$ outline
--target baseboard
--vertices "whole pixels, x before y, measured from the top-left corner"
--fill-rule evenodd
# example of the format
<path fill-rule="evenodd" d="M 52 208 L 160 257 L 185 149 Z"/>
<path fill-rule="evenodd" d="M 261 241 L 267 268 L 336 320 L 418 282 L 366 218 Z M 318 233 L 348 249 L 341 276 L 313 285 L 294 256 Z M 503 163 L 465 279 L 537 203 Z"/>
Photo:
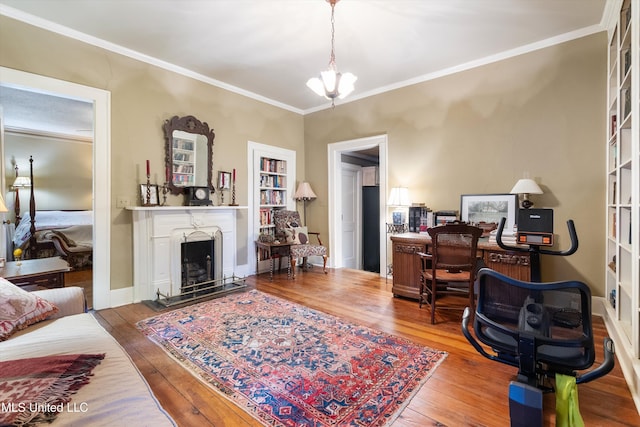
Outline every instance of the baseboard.
<path fill-rule="evenodd" d="M 628 339 L 618 323 L 614 321 L 615 317 L 615 309 L 612 308 L 605 298 L 601 297 L 592 297 L 592 312 L 602 317 L 608 332 L 615 345 L 615 354 L 629 388 L 633 400 L 639 413 L 640 413 L 640 360 L 633 353 L 628 343 Z"/>
<path fill-rule="evenodd" d="M 113 308 L 133 303 L 133 286 L 109 291 L 110 293 L 110 308 Z"/>

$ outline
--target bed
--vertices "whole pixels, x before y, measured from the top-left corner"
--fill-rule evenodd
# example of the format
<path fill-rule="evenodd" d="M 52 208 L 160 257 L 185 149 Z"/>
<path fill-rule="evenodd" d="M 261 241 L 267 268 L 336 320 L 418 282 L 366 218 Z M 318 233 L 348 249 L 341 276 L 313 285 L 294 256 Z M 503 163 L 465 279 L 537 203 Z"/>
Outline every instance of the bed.
<path fill-rule="evenodd" d="M 33 159 L 30 158 L 31 169 L 30 167 L 31 180 L 29 212 L 24 213 L 17 224 L 12 238 L 14 250 L 18 248 L 22 249 L 24 259 L 43 258 L 57 256 L 61 256 L 68 261 L 72 268 L 88 267 L 91 263 L 93 232 L 93 210 L 36 210 L 33 181 Z"/>

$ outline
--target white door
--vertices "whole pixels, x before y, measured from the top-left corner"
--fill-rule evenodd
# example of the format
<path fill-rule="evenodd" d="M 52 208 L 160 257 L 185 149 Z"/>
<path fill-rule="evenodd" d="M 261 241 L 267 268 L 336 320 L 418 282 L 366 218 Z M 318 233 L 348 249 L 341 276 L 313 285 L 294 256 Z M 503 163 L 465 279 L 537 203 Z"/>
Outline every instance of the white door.
<path fill-rule="evenodd" d="M 361 167 L 351 164 L 343 163 L 341 168 L 342 188 L 342 210 L 341 214 L 342 234 L 342 266 L 346 268 L 358 269 L 362 269 L 360 237 L 360 230 L 361 190 Z"/>

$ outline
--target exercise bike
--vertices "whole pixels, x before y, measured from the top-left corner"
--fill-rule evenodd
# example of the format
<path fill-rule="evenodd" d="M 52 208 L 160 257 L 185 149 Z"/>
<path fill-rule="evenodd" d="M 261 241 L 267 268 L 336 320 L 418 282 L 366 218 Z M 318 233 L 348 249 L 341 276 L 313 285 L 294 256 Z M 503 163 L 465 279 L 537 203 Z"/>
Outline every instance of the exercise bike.
<path fill-rule="evenodd" d="M 596 359 L 591 322 L 591 293 L 586 284 L 578 281 L 568 281 L 540 283 L 540 255 L 567 256 L 575 253 L 578 247 L 578 240 L 573 220 L 567 221 L 571 243 L 569 249 L 558 251 L 542 248 L 553 244 L 553 233 L 548 226 L 542 231 L 534 226 L 531 230 L 520 230 L 521 216 L 537 214 L 532 210 L 519 213 L 517 241 L 526 241 L 525 245 L 513 246 L 507 245 L 501 240 L 506 219 L 502 218 L 497 231 L 496 239 L 499 246 L 505 250 L 530 253 L 531 281 L 527 282 L 511 278 L 488 268 L 481 269 L 478 274 L 478 299 L 473 324 L 474 337 L 469 327 L 473 315 L 468 307 L 464 311 L 462 322 L 462 331 L 466 338 L 480 354 L 489 359 L 518 368 L 516 379 L 509 384 L 509 408 L 512 427 L 543 426 L 543 392 L 555 392 L 562 399 L 569 388 L 602 377 L 614 368 L 614 343 L 608 336 L 604 340 L 604 361 L 600 366 L 583 374 L 576 371 L 590 369 Z M 569 405 L 567 400 L 567 405 L 556 405 L 556 418 L 566 418 Z"/>

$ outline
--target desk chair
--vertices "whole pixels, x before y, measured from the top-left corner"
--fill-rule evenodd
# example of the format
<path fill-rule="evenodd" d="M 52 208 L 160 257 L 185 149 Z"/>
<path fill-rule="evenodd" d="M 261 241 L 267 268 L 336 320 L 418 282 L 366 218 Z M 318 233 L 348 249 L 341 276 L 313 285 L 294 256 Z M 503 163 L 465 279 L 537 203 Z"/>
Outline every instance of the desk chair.
<path fill-rule="evenodd" d="M 295 264 L 299 258 L 303 258 L 303 269 L 307 269 L 307 256 L 323 256 L 323 271 L 326 275 L 327 248 L 323 246 L 318 232 L 308 232 L 306 227 L 302 227 L 298 211 L 282 210 L 276 210 L 274 213 L 275 235 L 282 242 L 290 243 L 290 258 L 292 278 L 295 278 Z M 308 235 L 315 235 L 319 244 L 314 244 L 309 241 Z"/>
<path fill-rule="evenodd" d="M 430 228 L 428 232 L 432 239 L 431 254 L 418 253 L 421 260 L 421 268 L 419 304 L 428 303 L 431 308 L 431 323 L 435 324 L 435 317 L 436 305 L 439 299 L 449 296 L 452 301 L 454 297 L 468 297 L 468 306 L 475 307 L 474 282 L 476 277 L 477 255 L 477 245 L 483 229 L 463 223 L 455 223 Z M 454 308 L 463 310 L 467 303 L 455 305 L 450 303 L 445 305 L 440 305 L 440 308 Z"/>

